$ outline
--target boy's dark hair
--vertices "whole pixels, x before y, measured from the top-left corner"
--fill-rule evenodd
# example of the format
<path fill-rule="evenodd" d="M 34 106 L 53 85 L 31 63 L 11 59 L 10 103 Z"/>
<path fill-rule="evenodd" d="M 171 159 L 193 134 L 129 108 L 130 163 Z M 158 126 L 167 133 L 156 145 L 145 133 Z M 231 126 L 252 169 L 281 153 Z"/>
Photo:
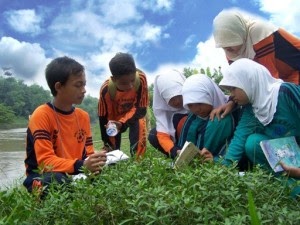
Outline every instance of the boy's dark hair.
<path fill-rule="evenodd" d="M 60 82 L 62 86 L 66 83 L 70 76 L 71 75 L 80 75 L 80 73 L 84 71 L 84 67 L 79 63 L 73 59 L 66 56 L 62 57 L 59 57 L 52 60 L 47 66 L 45 72 L 47 83 L 50 89 L 53 96 L 54 96 L 58 95 L 55 89 L 55 82 Z"/>
<path fill-rule="evenodd" d="M 112 76 L 117 77 L 119 77 L 125 75 L 132 74 L 136 72 L 136 68 L 134 60 L 131 54 L 127 53 L 123 53 L 119 52 L 110 60 L 109 65 L 109 66 Z"/>

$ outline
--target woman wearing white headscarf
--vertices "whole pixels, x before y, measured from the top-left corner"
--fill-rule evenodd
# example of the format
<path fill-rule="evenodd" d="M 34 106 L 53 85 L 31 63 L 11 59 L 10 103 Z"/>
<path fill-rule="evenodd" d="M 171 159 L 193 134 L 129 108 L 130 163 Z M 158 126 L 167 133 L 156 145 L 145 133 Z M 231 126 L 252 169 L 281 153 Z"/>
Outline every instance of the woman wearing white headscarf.
<path fill-rule="evenodd" d="M 216 16 L 213 22 L 213 31 L 216 47 L 224 50 L 229 63 L 241 58 L 246 58 L 251 59 L 265 66 L 275 78 L 280 78 L 285 81 L 299 84 L 300 80 L 300 39 L 280 28 L 275 27 L 275 26 L 264 21 L 255 20 L 246 15 L 242 15 L 238 10 L 233 9 L 229 10 L 223 10 Z"/>
<path fill-rule="evenodd" d="M 220 152 L 222 149 L 232 136 L 234 129 L 234 121 L 231 113 L 222 120 L 215 119 L 214 121 L 209 120 L 209 113 L 215 108 L 227 102 L 228 98 L 222 91 L 214 81 L 204 74 L 196 74 L 187 78 L 182 88 L 183 102 L 184 108 L 189 109 L 191 113 L 185 123 L 180 137 L 179 146 L 183 145 L 186 140 L 192 142 L 201 150 L 201 154 L 209 155 L 211 160 L 215 156 L 219 156 Z"/>
<path fill-rule="evenodd" d="M 151 130 L 148 137 L 150 144 L 162 152 L 166 155 L 174 159 L 177 155 L 177 151 L 181 149 L 181 148 L 177 146 L 178 137 L 179 137 L 183 123 L 187 117 L 188 111 L 183 108 L 182 101 L 182 87 L 186 77 L 176 70 L 172 70 L 156 76 L 154 83 L 153 104 L 153 108 L 154 114 L 156 121 L 156 127 Z"/>
<path fill-rule="evenodd" d="M 241 155 L 245 152 L 249 159 L 255 164 L 259 164 L 271 169 L 260 146 L 260 141 L 265 140 L 290 136 L 295 136 L 298 143 L 300 143 L 300 86 L 277 79 L 272 77 L 269 71 L 263 66 L 249 59 L 239 59 L 230 65 L 228 69 L 224 72 L 224 76 L 219 85 L 230 90 L 232 99 L 238 104 L 244 106 L 243 112 L 226 154 L 224 164 L 229 164 L 240 159 Z"/>

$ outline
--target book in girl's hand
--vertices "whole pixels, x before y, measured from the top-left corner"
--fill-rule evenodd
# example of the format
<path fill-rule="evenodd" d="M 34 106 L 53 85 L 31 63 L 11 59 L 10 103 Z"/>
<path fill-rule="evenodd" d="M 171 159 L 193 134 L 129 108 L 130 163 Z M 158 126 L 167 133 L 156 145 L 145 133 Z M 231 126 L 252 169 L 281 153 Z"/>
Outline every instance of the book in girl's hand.
<path fill-rule="evenodd" d="M 181 151 L 174 164 L 174 168 L 177 169 L 178 169 L 184 166 L 189 164 L 196 155 L 199 154 L 199 149 L 191 142 L 186 141 Z"/>
<path fill-rule="evenodd" d="M 295 137 L 291 136 L 292 137 L 287 137 L 274 139 L 266 140 L 260 142 L 260 145 L 270 165 L 274 172 L 279 172 L 283 171 L 283 169 L 280 164 L 280 162 L 282 162 L 288 166 L 299 167 L 300 167 L 300 148 L 296 141 Z"/>

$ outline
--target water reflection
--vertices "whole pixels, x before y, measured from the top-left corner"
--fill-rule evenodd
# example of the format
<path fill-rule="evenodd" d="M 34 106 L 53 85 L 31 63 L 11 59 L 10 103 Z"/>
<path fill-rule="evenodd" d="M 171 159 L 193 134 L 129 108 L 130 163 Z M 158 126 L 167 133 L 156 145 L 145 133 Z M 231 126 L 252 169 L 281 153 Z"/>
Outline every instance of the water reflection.
<path fill-rule="evenodd" d="M 10 187 L 17 184 L 21 183 L 24 178 L 25 169 L 24 165 L 25 151 L 25 142 L 26 128 L 17 128 L 19 129 L 0 130 L 0 187 L 1 189 Z"/>
<path fill-rule="evenodd" d="M 0 152 L 0 188 L 9 187 L 13 185 L 21 183 L 24 178 L 25 169 L 24 164 L 25 152 L 18 151 L 16 152 Z"/>

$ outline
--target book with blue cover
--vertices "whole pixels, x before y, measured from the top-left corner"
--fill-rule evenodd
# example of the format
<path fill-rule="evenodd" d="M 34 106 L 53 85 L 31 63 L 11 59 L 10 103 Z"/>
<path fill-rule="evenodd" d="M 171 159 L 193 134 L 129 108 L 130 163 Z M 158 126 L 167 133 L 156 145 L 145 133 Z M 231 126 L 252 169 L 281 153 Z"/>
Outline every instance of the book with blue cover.
<path fill-rule="evenodd" d="M 300 148 L 296 141 L 295 136 L 290 136 L 292 137 L 287 137 L 274 139 L 266 140 L 260 142 L 260 145 L 270 165 L 274 172 L 279 172 L 283 171 L 283 169 L 280 164 L 280 162 L 282 162 L 287 165 L 290 166 L 296 167 L 300 167 Z"/>

